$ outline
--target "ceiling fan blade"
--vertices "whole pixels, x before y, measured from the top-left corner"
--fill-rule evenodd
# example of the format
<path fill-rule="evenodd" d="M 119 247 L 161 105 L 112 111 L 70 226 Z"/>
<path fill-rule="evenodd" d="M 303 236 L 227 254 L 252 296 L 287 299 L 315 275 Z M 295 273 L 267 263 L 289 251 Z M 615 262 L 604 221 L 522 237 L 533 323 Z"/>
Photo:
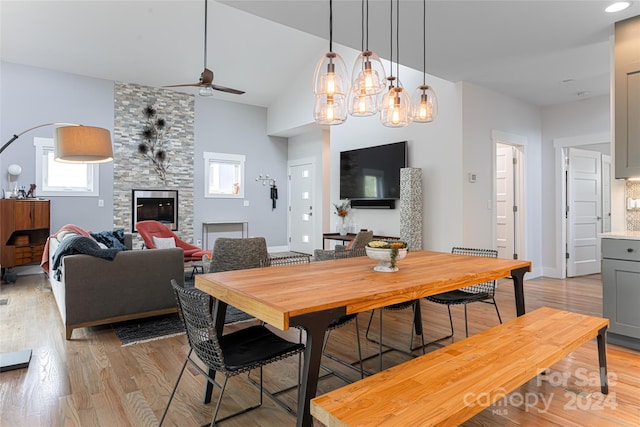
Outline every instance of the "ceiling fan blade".
<path fill-rule="evenodd" d="M 239 90 L 225 87 L 217 85 L 212 84 L 211 87 L 215 90 L 240 95 L 246 93 L 243 91 Z"/>
<path fill-rule="evenodd" d="M 162 87 L 198 87 L 203 85 L 200 83 L 191 83 L 189 84 L 185 84 L 167 85 Z"/>

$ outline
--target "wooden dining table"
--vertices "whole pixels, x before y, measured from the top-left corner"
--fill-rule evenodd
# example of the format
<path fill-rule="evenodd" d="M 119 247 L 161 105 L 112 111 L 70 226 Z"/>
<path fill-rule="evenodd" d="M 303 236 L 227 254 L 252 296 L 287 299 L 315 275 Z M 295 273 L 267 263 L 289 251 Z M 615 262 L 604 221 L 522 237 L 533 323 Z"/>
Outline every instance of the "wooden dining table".
<path fill-rule="evenodd" d="M 398 263 L 399 271 L 391 273 L 373 271 L 376 261 L 363 257 L 350 258 L 302 264 L 204 274 L 196 276 L 195 286 L 215 298 L 216 303 L 215 320 L 218 334 L 222 334 L 227 304 L 231 305 L 283 331 L 295 325 L 304 328 L 307 334 L 302 380 L 299 390 L 297 417 L 297 426 L 312 426 L 313 422 L 310 413 L 310 400 L 316 396 L 324 336 L 330 322 L 339 316 L 356 313 L 404 302 L 484 282 L 510 277 L 513 281 L 517 316 L 525 314 L 523 282 L 525 273 L 531 271 L 531 261 L 481 257 L 429 251 L 412 251 Z M 212 388 L 208 384 L 204 398 L 205 402 L 210 401 Z"/>

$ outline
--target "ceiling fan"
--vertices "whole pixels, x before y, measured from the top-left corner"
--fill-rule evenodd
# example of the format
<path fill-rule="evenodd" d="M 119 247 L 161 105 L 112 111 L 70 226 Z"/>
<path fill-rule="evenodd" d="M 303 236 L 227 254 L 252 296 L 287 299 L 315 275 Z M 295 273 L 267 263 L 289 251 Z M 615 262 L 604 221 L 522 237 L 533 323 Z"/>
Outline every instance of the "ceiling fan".
<path fill-rule="evenodd" d="M 185 84 L 169 85 L 163 87 L 186 87 L 190 86 L 195 87 L 200 87 L 199 94 L 202 96 L 209 96 L 213 95 L 213 90 L 215 90 L 240 95 L 246 93 L 243 91 L 214 84 L 213 85 L 214 74 L 211 70 L 207 68 L 207 19 L 208 15 L 207 10 L 208 1 L 205 0 L 205 14 L 204 37 L 204 70 L 201 74 L 199 82 L 195 83 Z"/>

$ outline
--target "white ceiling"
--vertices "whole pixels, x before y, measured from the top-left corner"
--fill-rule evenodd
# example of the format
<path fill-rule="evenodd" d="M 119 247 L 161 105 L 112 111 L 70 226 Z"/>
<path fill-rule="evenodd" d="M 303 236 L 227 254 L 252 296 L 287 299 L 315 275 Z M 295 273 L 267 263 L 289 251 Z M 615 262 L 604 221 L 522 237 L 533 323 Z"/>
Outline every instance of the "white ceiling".
<path fill-rule="evenodd" d="M 602 10 L 611 2 L 598 0 L 539 1 L 427 0 L 427 73 L 452 81 L 469 81 L 540 106 L 562 103 L 609 93 L 610 46 L 614 22 L 640 14 L 640 2 L 636 1 L 625 11 L 609 15 Z M 170 84 L 197 82 L 203 67 L 204 0 L 106 1 L 20 1 L 0 0 L 1 60 L 106 79 L 158 87 Z M 287 87 L 287 83 L 304 64 L 315 63 L 319 54 L 328 49 L 328 0 L 271 1 L 229 0 L 223 4 L 209 0 L 208 67 L 214 71 L 216 84 L 246 90 L 241 96 L 216 92 L 215 98 L 268 107 Z M 422 0 L 401 0 L 400 63 L 422 71 Z M 361 0 L 334 0 L 333 41 L 359 50 L 361 45 Z M 389 0 L 370 0 L 369 47 L 383 57 L 389 59 Z"/>

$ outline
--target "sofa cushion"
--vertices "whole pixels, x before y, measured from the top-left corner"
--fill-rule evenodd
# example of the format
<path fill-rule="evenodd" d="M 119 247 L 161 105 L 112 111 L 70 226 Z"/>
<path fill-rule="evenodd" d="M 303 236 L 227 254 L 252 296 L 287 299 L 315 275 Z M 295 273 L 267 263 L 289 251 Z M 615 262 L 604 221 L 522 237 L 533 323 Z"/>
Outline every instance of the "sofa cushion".
<path fill-rule="evenodd" d="M 108 248 L 122 250 L 128 250 L 125 244 L 124 231 L 125 230 L 120 229 L 111 231 L 92 232 L 90 233 L 93 238 L 99 243 L 104 244 Z"/>
<path fill-rule="evenodd" d="M 154 246 L 158 249 L 163 249 L 174 248 L 176 247 L 176 243 L 174 238 L 172 237 L 163 238 L 161 237 L 153 236 Z"/>

